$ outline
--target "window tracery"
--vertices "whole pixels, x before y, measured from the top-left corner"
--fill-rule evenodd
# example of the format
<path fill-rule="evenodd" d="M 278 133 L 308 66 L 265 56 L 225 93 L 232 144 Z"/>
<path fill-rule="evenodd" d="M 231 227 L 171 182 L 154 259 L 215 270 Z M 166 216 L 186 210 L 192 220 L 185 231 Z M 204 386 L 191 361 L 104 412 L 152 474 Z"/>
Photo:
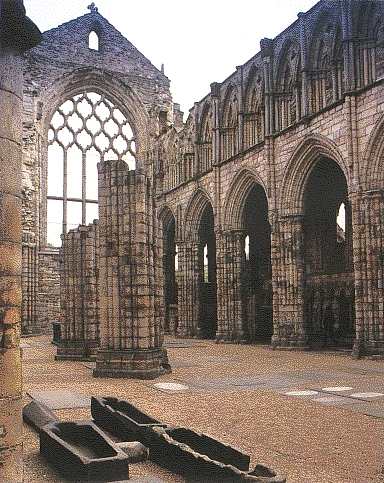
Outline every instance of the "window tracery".
<path fill-rule="evenodd" d="M 135 169 L 135 154 L 136 150 L 135 139 L 131 126 L 126 117 L 112 102 L 103 95 L 93 92 L 84 92 L 68 99 L 59 107 L 52 117 L 48 133 L 47 199 L 47 246 L 60 247 L 60 235 L 81 224 L 91 223 L 98 215 L 98 184 L 97 163 L 109 159 L 120 159 L 126 162 L 131 169 Z"/>

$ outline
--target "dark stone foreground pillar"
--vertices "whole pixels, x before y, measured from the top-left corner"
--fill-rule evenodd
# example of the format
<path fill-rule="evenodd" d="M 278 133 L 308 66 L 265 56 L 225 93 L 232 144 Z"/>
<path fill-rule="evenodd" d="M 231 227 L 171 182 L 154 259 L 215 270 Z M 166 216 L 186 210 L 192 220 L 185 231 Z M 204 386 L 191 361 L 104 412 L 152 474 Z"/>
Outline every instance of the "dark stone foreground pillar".
<path fill-rule="evenodd" d="M 41 35 L 31 21 L 25 17 L 25 12 L 22 1 L 0 0 L 0 111 L 1 115 L 0 126 L 0 481 L 22 481 L 23 470 L 22 455 L 22 421 L 21 412 L 22 382 L 20 349 L 19 345 L 20 331 L 21 284 L 21 137 L 22 115 L 22 76 L 21 59 L 16 55 L 38 43 Z"/>

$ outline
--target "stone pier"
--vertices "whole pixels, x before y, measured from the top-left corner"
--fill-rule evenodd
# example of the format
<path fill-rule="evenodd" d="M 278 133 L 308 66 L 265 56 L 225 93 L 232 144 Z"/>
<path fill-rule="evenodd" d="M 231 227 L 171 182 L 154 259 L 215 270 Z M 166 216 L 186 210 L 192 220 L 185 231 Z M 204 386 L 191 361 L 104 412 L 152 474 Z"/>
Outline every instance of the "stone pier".
<path fill-rule="evenodd" d="M 23 472 L 22 451 L 22 429 L 21 406 L 22 390 L 20 349 L 19 345 L 21 310 L 21 139 L 22 113 L 22 74 L 21 61 L 18 54 L 36 44 L 40 39 L 40 34 L 32 22 L 25 17 L 25 11 L 22 0 L 6 1 L 0 2 L 0 110 L 1 114 L 0 131 L 0 309 L 0 481 L 22 481 Z"/>
<path fill-rule="evenodd" d="M 158 254 L 153 216 L 153 202 L 148 178 L 140 172 L 130 171 L 127 164 L 122 161 L 107 161 L 99 164 L 99 216 L 100 250 L 100 330 L 101 347 L 97 355 L 94 377 L 114 377 L 152 379 L 163 373 L 163 363 L 167 364 L 165 351 L 162 347 L 162 333 L 155 301 L 159 304 L 158 291 L 155 280 L 160 276 L 156 271 L 161 269 L 161 254 Z"/>

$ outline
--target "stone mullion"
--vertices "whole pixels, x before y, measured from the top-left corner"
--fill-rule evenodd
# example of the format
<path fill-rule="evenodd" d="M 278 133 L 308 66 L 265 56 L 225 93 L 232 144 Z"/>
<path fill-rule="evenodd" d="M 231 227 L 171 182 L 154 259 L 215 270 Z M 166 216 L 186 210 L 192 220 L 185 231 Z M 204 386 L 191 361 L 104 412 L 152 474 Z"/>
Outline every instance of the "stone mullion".
<path fill-rule="evenodd" d="M 307 346 L 307 338 L 304 314 L 304 289 L 305 285 L 304 274 L 304 245 L 302 219 L 302 215 L 291 215 L 279 219 L 280 243 L 281 277 L 279 295 L 279 310 L 277 314 L 274 314 L 274 326 L 279 328 L 279 333 L 274 335 L 273 342 L 274 346 L 281 347 L 295 347 L 302 348 Z"/>

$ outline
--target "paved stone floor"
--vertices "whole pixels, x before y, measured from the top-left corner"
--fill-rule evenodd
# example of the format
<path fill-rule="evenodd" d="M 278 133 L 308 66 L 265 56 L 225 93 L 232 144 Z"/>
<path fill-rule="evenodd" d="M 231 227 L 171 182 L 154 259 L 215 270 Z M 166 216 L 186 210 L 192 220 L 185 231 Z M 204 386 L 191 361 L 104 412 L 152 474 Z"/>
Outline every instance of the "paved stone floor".
<path fill-rule="evenodd" d="M 25 403 L 34 397 L 44 400 L 52 407 L 61 419 L 86 419 L 90 417 L 89 396 L 114 396 L 128 400 L 156 418 L 175 425 L 184 425 L 210 434 L 249 453 L 253 464 L 263 463 L 285 474 L 288 482 L 360 482 L 384 482 L 384 368 L 384 361 L 364 360 L 357 361 L 342 353 L 329 353 L 273 351 L 266 346 L 218 345 L 211 341 L 167 339 L 168 351 L 173 373 L 152 381 L 92 379 L 92 363 L 53 361 L 55 348 L 46 337 L 22 339 Z M 63 481 L 38 455 L 38 437 L 25 425 L 25 482 Z M 129 466 L 131 479 L 143 481 L 185 481 L 180 477 L 169 473 L 150 463 Z"/>

